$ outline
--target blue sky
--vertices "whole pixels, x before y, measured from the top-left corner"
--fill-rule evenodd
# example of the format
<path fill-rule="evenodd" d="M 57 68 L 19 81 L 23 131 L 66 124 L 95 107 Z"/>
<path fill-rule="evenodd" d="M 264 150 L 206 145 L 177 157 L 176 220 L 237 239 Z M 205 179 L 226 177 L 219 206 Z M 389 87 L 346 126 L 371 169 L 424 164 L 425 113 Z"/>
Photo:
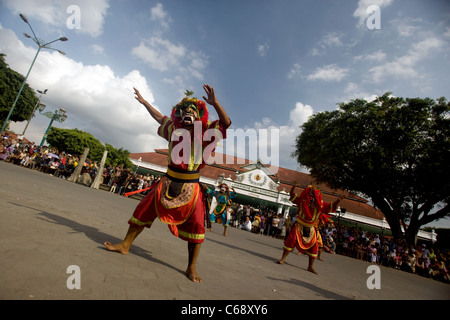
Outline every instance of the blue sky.
<path fill-rule="evenodd" d="M 266 142 L 278 151 L 280 166 L 299 170 L 298 164 L 290 156 L 295 137 L 301 132 L 299 127 L 313 113 L 335 109 L 337 103 L 357 98 L 371 99 L 388 91 L 397 97 L 449 97 L 450 2 L 435 0 L 326 0 L 318 1 L 268 0 L 221 1 L 191 0 L 187 1 L 101 0 L 92 1 L 58 0 L 1 0 L 0 5 L 0 51 L 7 54 L 6 61 L 14 69 L 25 75 L 37 49 L 35 44 L 22 35 L 30 29 L 19 17 L 19 13 L 25 14 L 39 37 L 49 41 L 65 35 L 70 41 L 54 43 L 54 47 L 66 52 L 65 57 L 53 51 L 41 51 L 27 82 L 36 90 L 50 89 L 42 99 L 50 112 L 62 106 L 67 110 L 68 118 L 64 123 L 53 123 L 59 128 L 76 128 L 90 132 L 101 141 L 135 152 L 147 152 L 166 147 L 166 142 L 156 135 L 157 124 L 134 99 L 131 87 L 136 86 L 147 100 L 165 114 L 183 97 L 183 91 L 190 88 L 199 97 L 203 96 L 202 84 L 207 83 L 214 87 L 219 100 L 228 113 L 233 123 L 231 128 L 247 130 L 276 129 L 280 139 Z M 50 120 L 38 114 L 31 122 L 26 136 L 39 143 Z M 380 29 L 369 29 L 366 22 L 370 15 L 366 11 L 371 4 L 380 7 Z M 80 28 L 70 29 L 66 23 L 73 13 L 66 10 L 73 4 L 80 8 Z M 25 123 L 11 125 L 18 133 L 24 128 Z M 253 161 L 259 154 L 249 154 Z M 216 112 L 210 109 L 213 119 Z"/>

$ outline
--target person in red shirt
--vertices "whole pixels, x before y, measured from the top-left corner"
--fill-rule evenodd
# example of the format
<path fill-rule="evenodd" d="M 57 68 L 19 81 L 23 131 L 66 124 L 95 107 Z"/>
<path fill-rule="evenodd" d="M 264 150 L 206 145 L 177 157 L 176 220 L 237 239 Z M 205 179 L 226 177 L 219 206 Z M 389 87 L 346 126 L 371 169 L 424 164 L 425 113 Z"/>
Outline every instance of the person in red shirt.
<path fill-rule="evenodd" d="M 316 187 L 311 185 L 306 188 L 299 194 L 295 193 L 296 182 L 295 181 L 290 191 L 290 201 L 297 205 L 298 209 L 297 219 L 284 243 L 282 258 L 276 262 L 279 264 L 283 264 L 288 254 L 297 248 L 299 252 L 308 255 L 309 261 L 307 270 L 313 273 L 317 274 L 316 270 L 313 267 L 314 262 L 317 257 L 318 251 L 318 245 L 316 231 L 314 227 L 316 221 L 322 218 L 326 214 L 334 211 L 339 203 L 344 197 L 342 194 L 334 203 L 323 202 L 321 191 Z"/>
<path fill-rule="evenodd" d="M 196 271 L 196 262 L 205 234 L 205 219 L 207 215 L 206 197 L 203 190 L 199 183 L 200 171 L 206 164 L 205 162 L 208 158 L 220 139 L 226 138 L 226 131 L 232 123 L 218 101 L 213 88 L 207 84 L 203 86 L 208 97 L 202 96 L 206 102 L 213 106 L 220 119 L 212 122 L 208 122 L 208 112 L 205 102 L 195 98 L 190 98 L 190 93 L 172 109 L 171 117 L 164 116 L 146 101 L 135 87 L 134 89 L 137 101 L 144 105 L 152 117 L 160 124 L 158 134 L 169 142 L 168 168 L 165 176 L 158 182 L 153 183 L 147 195 L 138 205 L 128 222 L 130 226 L 124 240 L 118 244 L 104 243 L 108 250 L 127 254 L 132 243 L 145 227 L 150 228 L 154 220 L 158 217 L 160 221 L 168 225 L 172 234 L 188 242 L 188 266 L 185 274 L 192 282 L 202 282 Z M 212 133 L 214 136 L 214 140 L 210 138 Z"/>

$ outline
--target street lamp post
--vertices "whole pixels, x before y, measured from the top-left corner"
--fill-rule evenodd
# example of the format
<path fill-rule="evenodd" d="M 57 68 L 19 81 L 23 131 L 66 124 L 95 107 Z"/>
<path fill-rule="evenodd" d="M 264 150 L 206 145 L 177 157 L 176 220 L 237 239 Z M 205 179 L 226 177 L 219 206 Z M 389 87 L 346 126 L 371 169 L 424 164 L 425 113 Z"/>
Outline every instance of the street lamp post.
<path fill-rule="evenodd" d="M 40 95 L 37 102 L 34 107 L 32 112 L 29 118 L 22 134 L 22 136 L 24 136 L 30 122 L 34 114 L 37 107 L 40 103 L 40 100 L 42 96 L 42 94 L 46 94 L 48 90 L 49 89 L 45 89 L 44 91 L 37 90 L 37 91 Z"/>
<path fill-rule="evenodd" d="M 66 120 L 67 116 L 66 114 L 66 110 L 64 108 L 58 109 L 56 109 L 54 113 L 49 112 L 43 113 L 40 112 L 45 108 L 45 104 L 42 108 L 41 104 L 39 107 L 39 112 L 47 117 L 51 119 L 51 120 L 47 129 L 40 144 L 40 147 L 42 147 L 44 143 L 47 138 L 48 133 L 52 125 L 54 120 L 55 120 L 61 123 Z"/>
<path fill-rule="evenodd" d="M 61 37 L 52 41 L 46 43 L 37 37 L 32 28 L 28 20 L 23 14 L 19 14 L 22 20 L 27 23 L 30 28 L 32 32 L 33 36 L 31 36 L 24 32 L 25 37 L 30 38 L 38 45 L 38 49 L 30 67 L 24 80 L 18 93 L 7 117 L 5 120 L 2 128 L 0 134 L 4 134 L 3 133 L 11 116 L 19 98 L 24 87 L 27 79 L 33 66 L 36 59 L 41 49 L 55 50 L 62 54 L 66 54 L 64 52 L 49 46 L 52 43 L 58 41 L 65 41 L 69 40 L 65 37 Z"/>

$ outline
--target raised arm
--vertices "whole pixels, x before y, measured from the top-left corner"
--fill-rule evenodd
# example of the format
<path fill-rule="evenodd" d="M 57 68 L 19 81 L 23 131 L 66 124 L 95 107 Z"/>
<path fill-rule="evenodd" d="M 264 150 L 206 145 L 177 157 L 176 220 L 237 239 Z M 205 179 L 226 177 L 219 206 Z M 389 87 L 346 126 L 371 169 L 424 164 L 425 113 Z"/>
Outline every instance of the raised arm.
<path fill-rule="evenodd" d="M 294 197 L 295 193 L 295 189 L 299 182 L 298 178 L 296 178 L 293 183 L 289 193 L 290 193 L 290 198 L 292 199 Z"/>
<path fill-rule="evenodd" d="M 152 117 L 160 124 L 162 124 L 163 115 L 152 106 L 144 99 L 136 88 L 133 88 L 135 92 L 136 97 L 135 97 L 140 103 L 144 105 Z"/>
<path fill-rule="evenodd" d="M 206 102 L 214 107 L 219 117 L 220 122 L 227 127 L 231 124 L 231 122 L 227 114 L 218 101 L 215 95 L 214 88 L 208 85 L 204 85 L 203 87 L 207 95 L 207 97 L 203 96 L 203 98 Z"/>

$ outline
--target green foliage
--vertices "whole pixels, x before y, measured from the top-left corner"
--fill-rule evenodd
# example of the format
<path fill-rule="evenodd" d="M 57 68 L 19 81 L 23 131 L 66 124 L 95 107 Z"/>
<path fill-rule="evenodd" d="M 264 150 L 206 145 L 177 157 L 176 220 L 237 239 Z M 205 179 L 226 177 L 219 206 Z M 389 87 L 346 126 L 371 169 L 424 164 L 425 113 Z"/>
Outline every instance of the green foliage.
<path fill-rule="evenodd" d="M 88 158 L 94 161 L 100 162 L 105 148 L 108 152 L 107 159 L 105 165 L 113 164 L 114 166 L 121 165 L 127 168 L 133 167 L 129 157 L 129 153 L 127 150 L 117 149 L 107 143 L 105 146 L 98 140 L 89 133 L 76 129 L 61 129 L 52 127 L 48 134 L 47 141 L 51 146 L 56 148 L 61 151 L 64 151 L 70 154 L 82 155 L 86 147 L 89 147 L 89 151 Z"/>
<path fill-rule="evenodd" d="M 10 68 L 5 61 L 5 54 L 0 53 L 0 126 L 2 126 L 9 113 L 19 91 L 25 77 Z M 13 111 L 10 120 L 14 122 L 28 120 L 32 113 L 34 107 L 38 100 L 38 98 L 35 94 L 34 90 L 29 87 L 26 83 Z"/>
<path fill-rule="evenodd" d="M 108 166 L 110 163 L 111 165 L 116 166 L 123 165 L 125 169 L 126 168 L 131 168 L 134 166 L 133 165 L 129 159 L 129 151 L 122 149 L 123 148 L 117 149 L 115 148 L 111 145 L 107 143 L 105 145 L 108 152 L 108 158 L 106 162 Z"/>
<path fill-rule="evenodd" d="M 186 97 L 190 97 L 194 95 L 194 91 L 188 90 L 187 89 L 184 93 Z"/>
<path fill-rule="evenodd" d="M 385 215 L 395 237 L 402 237 L 401 224 L 410 224 L 406 233 L 407 240 L 413 241 L 419 227 L 450 214 L 450 172 L 448 164 L 450 160 L 450 105 L 445 98 L 434 100 L 430 99 L 390 97 L 389 92 L 372 102 L 358 99 L 339 104 L 339 109 L 332 112 L 318 113 L 302 126 L 303 132 L 296 138 L 296 150 L 293 154 L 299 163 L 309 168 L 313 177 L 319 182 L 327 184 L 331 187 L 361 193 L 371 198 L 374 203 Z"/>

